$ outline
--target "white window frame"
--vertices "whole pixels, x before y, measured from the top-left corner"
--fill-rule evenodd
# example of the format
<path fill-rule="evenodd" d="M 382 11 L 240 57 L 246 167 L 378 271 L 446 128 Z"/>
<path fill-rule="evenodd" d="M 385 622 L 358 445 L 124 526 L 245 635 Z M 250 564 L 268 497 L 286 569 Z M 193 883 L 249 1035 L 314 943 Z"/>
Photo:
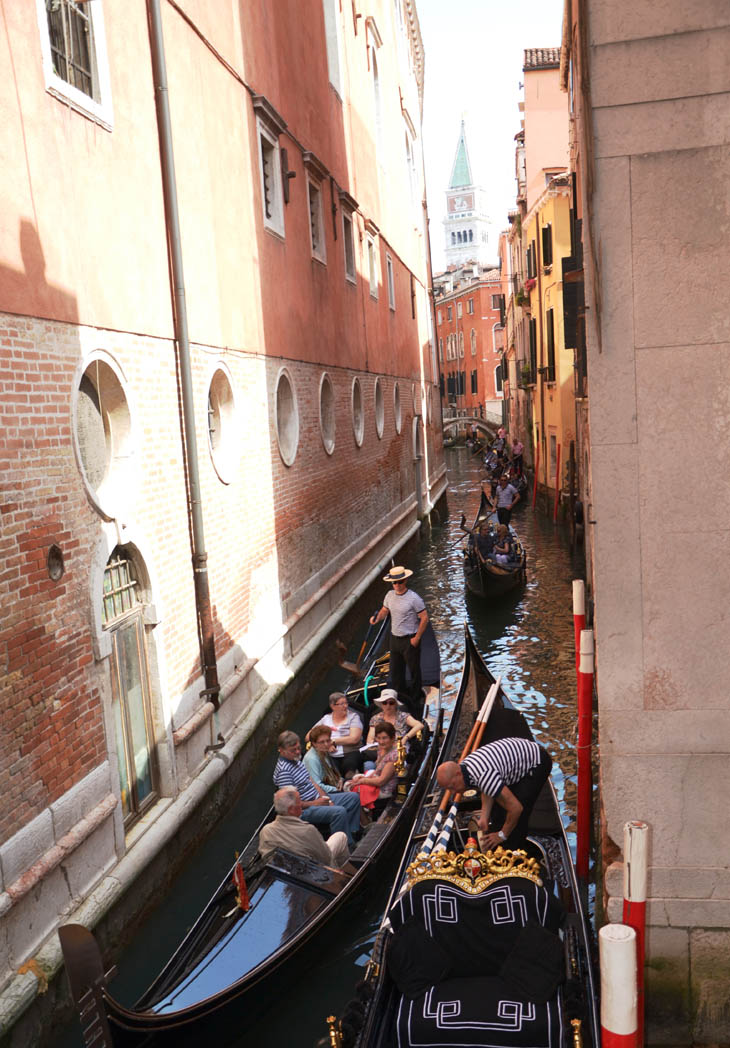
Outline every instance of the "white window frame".
<path fill-rule="evenodd" d="M 390 254 L 386 254 L 386 265 L 387 283 L 389 307 L 394 313 L 396 308 L 395 301 L 394 271 L 392 258 Z"/>
<path fill-rule="evenodd" d="M 457 305 L 457 319 L 461 319 L 463 315 L 463 311 L 462 302 L 458 302 Z"/>
<path fill-rule="evenodd" d="M 261 198 L 263 223 L 265 227 L 282 238 L 285 238 L 284 211 L 280 150 L 278 136 L 274 135 L 260 118 L 256 120 L 259 149 L 259 163 Z M 272 153 L 271 175 L 272 177 L 271 214 L 267 216 L 264 171 L 265 163 L 263 141 L 271 147 Z"/>
<path fill-rule="evenodd" d="M 380 269 L 379 264 L 379 254 L 375 237 L 368 233 L 366 238 L 368 262 L 369 288 L 370 295 L 373 299 L 377 300 L 379 296 Z"/>
<path fill-rule="evenodd" d="M 310 241 L 312 258 L 326 265 L 326 244 L 324 228 L 324 210 L 322 192 L 322 183 L 311 177 L 307 177 L 307 195 L 308 211 L 310 219 Z"/>
<path fill-rule="evenodd" d="M 90 118 L 107 130 L 113 130 L 114 123 L 108 58 L 103 17 L 102 0 L 86 0 L 85 7 L 91 21 L 93 34 L 93 62 L 99 99 L 95 100 L 54 73 L 45 0 L 35 0 L 40 36 L 43 74 L 47 91 L 79 113 Z"/>
<path fill-rule="evenodd" d="M 355 227 L 354 214 L 344 207 L 342 210 L 343 232 L 343 243 L 345 276 L 348 281 L 355 284 L 357 280 L 357 273 L 355 249 Z M 348 265 L 348 246 L 349 244 L 351 257 Z"/>
<path fill-rule="evenodd" d="M 324 19 L 329 81 L 341 102 L 343 96 L 342 77 L 342 67 L 339 16 L 340 5 L 337 0 L 323 0 L 323 11 Z"/>
<path fill-rule="evenodd" d="M 467 312 L 470 314 L 474 314 L 474 302 L 473 298 L 471 298 L 467 300 Z"/>

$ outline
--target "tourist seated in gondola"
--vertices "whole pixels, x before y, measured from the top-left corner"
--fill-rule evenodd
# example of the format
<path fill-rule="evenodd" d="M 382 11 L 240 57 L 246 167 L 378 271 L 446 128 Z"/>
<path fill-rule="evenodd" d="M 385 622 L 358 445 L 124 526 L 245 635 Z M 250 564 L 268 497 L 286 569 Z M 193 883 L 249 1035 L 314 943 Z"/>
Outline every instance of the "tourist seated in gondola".
<path fill-rule="evenodd" d="M 495 535 L 489 524 L 485 521 L 480 524 L 477 534 L 474 540 L 474 550 L 477 558 L 482 564 L 486 564 L 493 551 L 495 540 Z"/>
<path fill-rule="evenodd" d="M 374 803 L 374 813 L 376 814 L 384 808 L 388 801 L 394 794 L 397 781 L 395 766 L 398 759 L 398 752 L 396 744 L 396 731 L 394 725 L 389 722 L 381 720 L 376 727 L 375 740 L 377 747 L 374 770 L 354 776 L 347 785 L 353 790 L 362 785 L 378 788 L 378 796 Z"/>
<path fill-rule="evenodd" d="M 358 795 L 347 792 L 335 792 L 330 795 L 314 782 L 301 758 L 301 744 L 297 735 L 290 730 L 279 734 L 278 745 L 279 756 L 274 771 L 273 780 L 277 789 L 287 786 L 293 786 L 298 790 L 302 803 L 302 820 L 313 824 L 328 834 L 342 830 L 346 833 L 349 845 L 354 844 L 354 835 L 360 830 L 360 804 Z"/>
<path fill-rule="evenodd" d="M 338 770 L 331 759 L 331 755 L 335 748 L 330 727 L 324 724 L 317 724 L 308 732 L 310 745 L 303 757 L 303 761 L 312 779 L 324 792 L 331 794 L 343 791 L 344 781 Z"/>
<path fill-rule="evenodd" d="M 315 827 L 302 819 L 302 801 L 298 790 L 292 786 L 287 786 L 275 791 L 273 801 L 276 816 L 274 820 L 263 827 L 259 836 L 259 851 L 265 860 L 275 849 L 281 848 L 298 855 L 326 865 L 333 865 L 340 868 L 344 866 L 350 854 L 346 832 L 341 831 L 333 832 L 326 842 Z"/>
<path fill-rule="evenodd" d="M 390 723 L 395 729 L 396 739 L 403 739 L 408 750 L 409 741 L 417 735 L 424 727 L 423 723 L 409 714 L 404 705 L 400 700 L 395 689 L 385 688 L 375 700 L 379 710 L 372 716 L 368 731 L 367 744 L 375 744 L 376 734 L 379 726 L 384 723 Z"/>
<path fill-rule="evenodd" d="M 316 724 L 330 727 L 335 747 L 330 755 L 333 763 L 343 777 L 359 769 L 359 749 L 363 732 L 363 723 L 358 713 L 350 707 L 346 696 L 341 692 L 333 692 L 329 697 L 330 712 L 318 720 Z M 310 741 L 311 731 L 305 735 L 305 742 Z"/>
<path fill-rule="evenodd" d="M 506 524 L 499 524 L 496 530 L 496 539 L 491 554 L 495 562 L 501 566 L 509 566 L 511 562 L 515 560 L 515 551 L 509 529 Z"/>

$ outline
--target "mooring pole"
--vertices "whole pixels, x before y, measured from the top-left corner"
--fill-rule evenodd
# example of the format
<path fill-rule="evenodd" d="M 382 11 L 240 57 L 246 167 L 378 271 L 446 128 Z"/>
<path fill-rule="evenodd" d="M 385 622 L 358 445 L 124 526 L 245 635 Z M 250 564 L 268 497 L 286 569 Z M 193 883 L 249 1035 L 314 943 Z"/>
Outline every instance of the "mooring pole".
<path fill-rule="evenodd" d="M 576 873 L 580 880 L 588 881 L 592 795 L 592 712 L 594 657 L 593 631 L 583 629 L 580 635 L 580 658 L 577 693 L 578 731 L 577 754 L 578 776 L 577 819 Z"/>
<path fill-rule="evenodd" d="M 644 977 L 646 909 L 648 870 L 649 825 L 640 821 L 632 821 L 624 825 L 623 923 L 636 931 L 637 1001 L 637 1047 L 641 1048 L 644 1040 Z"/>

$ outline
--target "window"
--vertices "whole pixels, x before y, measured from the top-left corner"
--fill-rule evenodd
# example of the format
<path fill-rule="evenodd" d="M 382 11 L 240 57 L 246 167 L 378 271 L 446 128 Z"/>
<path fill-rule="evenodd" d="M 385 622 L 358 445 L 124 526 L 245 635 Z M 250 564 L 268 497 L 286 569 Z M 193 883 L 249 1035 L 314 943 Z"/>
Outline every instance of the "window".
<path fill-rule="evenodd" d="M 413 143 L 407 129 L 405 135 L 406 164 L 407 166 L 408 178 L 411 200 L 414 204 L 416 201 L 416 186 L 417 182 L 416 175 L 416 169 Z"/>
<path fill-rule="evenodd" d="M 369 284 L 370 294 L 373 298 L 378 299 L 379 276 L 376 244 L 372 236 L 368 235 L 367 240 L 367 249 L 369 273 Z"/>
<path fill-rule="evenodd" d="M 532 382 L 536 382 L 537 370 L 537 322 L 536 318 L 530 318 L 529 323 L 529 350 L 531 377 Z"/>
<path fill-rule="evenodd" d="M 326 262 L 326 247 L 324 233 L 323 208 L 321 185 L 309 178 L 307 182 L 310 225 L 311 249 L 314 258 L 321 262 Z"/>
<path fill-rule="evenodd" d="M 78 3 L 73 0 L 36 0 L 45 84 L 49 92 L 110 130 L 113 125 L 110 84 L 101 0 Z"/>
<path fill-rule="evenodd" d="M 339 29 L 338 25 L 339 5 L 338 0 L 323 0 L 323 5 L 329 81 L 335 89 L 341 98 L 342 92 Z"/>
<path fill-rule="evenodd" d="M 459 302 L 457 304 L 457 318 L 462 318 L 463 313 L 463 309 L 462 304 L 463 303 Z"/>
<path fill-rule="evenodd" d="M 396 432 L 400 434 L 402 426 L 402 410 L 399 384 L 396 382 L 394 386 L 394 417 Z"/>
<path fill-rule="evenodd" d="M 550 477 L 556 477 L 556 485 L 557 483 L 557 479 L 556 475 L 557 469 L 557 441 L 556 434 L 549 434 Z"/>
<path fill-rule="evenodd" d="M 471 393 L 475 395 L 478 391 L 478 373 L 476 369 L 471 372 Z"/>
<path fill-rule="evenodd" d="M 441 310 L 437 310 L 437 324 L 440 326 L 442 323 L 442 314 Z"/>
<path fill-rule="evenodd" d="M 108 561 L 103 576 L 102 625 L 111 638 L 111 663 L 112 703 L 120 784 L 122 813 L 126 829 L 157 799 L 158 777 L 154 731 L 151 714 L 149 679 L 144 622 L 144 603 L 138 574 L 127 547 L 117 546 Z"/>
<path fill-rule="evenodd" d="M 241 443 L 236 422 L 236 410 L 230 374 L 224 365 L 219 364 L 213 373 L 208 390 L 208 405 L 207 409 L 209 450 L 216 474 L 223 483 L 230 483 L 234 476 L 241 452 Z"/>
<path fill-rule="evenodd" d="M 494 373 L 495 389 L 497 396 L 503 397 L 503 370 L 501 362 L 495 369 Z"/>
<path fill-rule="evenodd" d="M 531 242 L 527 249 L 527 274 L 528 280 L 537 277 L 536 254 L 536 246 L 535 241 L 531 241 Z"/>
<path fill-rule="evenodd" d="M 393 262 L 391 256 L 386 254 L 386 263 L 387 281 L 389 306 L 391 310 L 395 311 L 395 298 L 394 275 Z"/>
<path fill-rule="evenodd" d="M 452 321 L 453 317 L 453 310 L 451 306 L 447 307 L 447 319 L 448 321 Z"/>
<path fill-rule="evenodd" d="M 278 137 L 274 136 L 260 121 L 258 127 L 259 137 L 261 188 L 264 226 L 279 235 L 284 237 L 284 220 L 280 160 Z"/>
<path fill-rule="evenodd" d="M 369 63 L 372 80 L 376 153 L 379 160 L 383 160 L 383 121 L 381 89 L 376 51 L 383 43 L 373 16 L 369 16 L 366 20 L 366 30 L 368 42 L 368 49 Z"/>
<path fill-rule="evenodd" d="M 358 447 L 362 445 L 364 434 L 364 411 L 363 406 L 362 391 L 359 379 L 356 377 L 353 382 L 352 391 L 352 402 L 351 407 L 352 411 L 353 431 L 354 438 Z"/>
<path fill-rule="evenodd" d="M 542 247 L 542 261 L 543 267 L 547 269 L 552 266 L 553 258 L 553 246 L 552 229 L 551 224 L 547 224 L 541 229 Z"/>
<path fill-rule="evenodd" d="M 494 310 L 499 310 L 501 301 L 501 295 L 491 295 L 491 308 Z"/>
<path fill-rule="evenodd" d="M 323 445 L 328 456 L 333 453 L 335 445 L 335 398 L 332 383 L 328 374 L 324 373 L 320 381 L 319 402 L 319 413 L 320 429 Z"/>
<path fill-rule="evenodd" d="M 345 269 L 345 274 L 347 279 L 352 282 L 356 281 L 355 253 L 354 246 L 354 235 L 352 215 L 343 210 L 342 214 L 343 218 L 343 234 Z"/>
<path fill-rule="evenodd" d="M 381 439 L 384 431 L 384 397 L 381 379 L 378 376 L 375 383 L 375 413 L 376 433 L 378 438 Z"/>
<path fill-rule="evenodd" d="M 474 314 L 474 302 L 473 298 L 467 299 L 467 314 Z"/>
<path fill-rule="evenodd" d="M 298 406 L 291 378 L 287 369 L 282 369 L 277 380 L 275 399 L 275 423 L 278 443 L 281 457 L 286 466 L 293 465 L 298 445 L 299 429 Z"/>
<path fill-rule="evenodd" d="M 555 350 L 554 327 L 554 312 L 552 308 L 546 311 L 546 332 L 547 354 L 547 382 L 555 382 Z"/>
<path fill-rule="evenodd" d="M 475 356 L 477 352 L 477 339 L 476 330 L 472 328 L 470 333 L 471 355 Z"/>
<path fill-rule="evenodd" d="M 464 357 L 464 337 L 463 332 L 458 332 L 458 349 L 459 357 L 462 358 Z"/>
<path fill-rule="evenodd" d="M 444 358 L 443 355 L 443 339 L 439 337 L 439 359 L 442 363 Z"/>

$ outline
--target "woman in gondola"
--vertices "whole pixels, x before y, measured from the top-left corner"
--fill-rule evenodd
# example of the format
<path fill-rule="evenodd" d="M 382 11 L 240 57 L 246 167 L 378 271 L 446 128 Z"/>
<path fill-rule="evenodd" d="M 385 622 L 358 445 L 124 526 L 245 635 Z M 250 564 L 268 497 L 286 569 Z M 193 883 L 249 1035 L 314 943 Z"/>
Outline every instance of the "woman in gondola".
<path fill-rule="evenodd" d="M 359 745 L 362 739 L 363 723 L 358 713 L 350 708 L 346 696 L 341 692 L 333 692 L 329 697 L 330 712 L 321 718 L 317 723 L 330 727 L 335 748 L 330 755 L 332 761 L 342 776 L 358 769 L 360 761 Z M 305 737 L 305 741 L 309 741 L 309 731 Z"/>
<path fill-rule="evenodd" d="M 402 738 L 406 744 L 424 727 L 423 723 L 410 715 L 406 710 L 395 689 L 385 688 L 375 702 L 379 707 L 379 711 L 373 714 L 368 731 L 367 744 L 374 744 L 378 726 L 385 722 L 392 724 L 396 734 L 396 739 Z"/>
<path fill-rule="evenodd" d="M 396 731 L 394 725 L 387 721 L 382 720 L 376 725 L 375 740 L 378 746 L 374 770 L 365 774 L 356 774 L 345 787 L 354 788 L 363 785 L 378 787 L 379 792 L 375 805 L 375 812 L 382 810 L 389 799 L 394 795 L 396 784 L 395 766 L 398 759 L 398 753 L 396 745 Z"/>
<path fill-rule="evenodd" d="M 499 524 L 496 530 L 496 541 L 492 553 L 497 564 L 504 567 L 508 566 L 510 562 L 514 557 L 514 551 L 509 529 L 506 524 Z"/>

